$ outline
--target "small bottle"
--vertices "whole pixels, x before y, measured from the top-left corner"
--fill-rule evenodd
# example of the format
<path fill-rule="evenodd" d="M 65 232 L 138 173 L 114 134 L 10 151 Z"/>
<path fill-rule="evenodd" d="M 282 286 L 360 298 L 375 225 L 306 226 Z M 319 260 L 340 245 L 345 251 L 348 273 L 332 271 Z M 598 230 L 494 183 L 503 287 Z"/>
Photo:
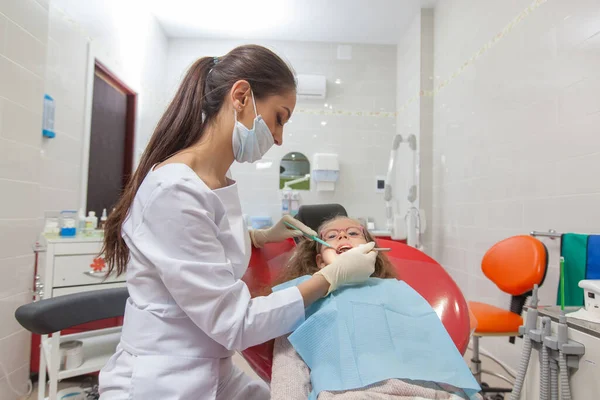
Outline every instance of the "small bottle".
<path fill-rule="evenodd" d="M 105 230 L 105 226 L 107 219 L 107 212 L 106 208 L 104 208 L 101 216 L 100 221 L 99 229 L 103 230 L 104 228 Z"/>
<path fill-rule="evenodd" d="M 81 208 L 78 213 L 78 225 L 77 234 L 83 235 L 85 228 L 85 223 L 86 217 L 83 208 Z"/>
<path fill-rule="evenodd" d="M 89 211 L 88 216 L 85 220 L 85 231 L 86 235 L 92 235 L 94 230 L 97 228 L 98 223 L 98 219 L 94 211 Z"/>
<path fill-rule="evenodd" d="M 291 198 L 291 191 L 284 188 L 281 194 L 281 207 L 282 215 L 288 215 L 290 214 Z"/>
<path fill-rule="evenodd" d="M 299 191 L 293 191 L 291 195 L 291 197 L 290 214 L 295 217 L 297 214 L 299 210 L 300 204 L 300 196 L 298 192 Z"/>

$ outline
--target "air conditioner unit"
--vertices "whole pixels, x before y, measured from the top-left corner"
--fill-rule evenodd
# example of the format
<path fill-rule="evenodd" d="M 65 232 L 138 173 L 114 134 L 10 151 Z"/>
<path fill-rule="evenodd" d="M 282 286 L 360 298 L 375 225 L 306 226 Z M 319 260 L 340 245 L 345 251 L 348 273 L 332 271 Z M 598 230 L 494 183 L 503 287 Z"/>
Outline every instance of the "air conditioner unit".
<path fill-rule="evenodd" d="M 322 75 L 315 75 L 301 74 L 297 76 L 298 85 L 297 86 L 297 94 L 299 98 L 308 99 L 324 99 L 326 96 L 326 77 Z"/>

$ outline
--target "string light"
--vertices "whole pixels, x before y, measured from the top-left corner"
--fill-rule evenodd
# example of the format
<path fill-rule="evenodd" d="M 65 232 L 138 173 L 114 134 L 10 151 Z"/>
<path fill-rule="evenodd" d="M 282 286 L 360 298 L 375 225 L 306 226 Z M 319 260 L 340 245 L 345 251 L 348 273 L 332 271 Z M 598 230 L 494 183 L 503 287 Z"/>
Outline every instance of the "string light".
<path fill-rule="evenodd" d="M 422 97 L 434 97 L 442 90 L 447 87 L 470 66 L 478 59 L 507 35 L 517 25 L 540 6 L 548 0 L 534 0 L 529 6 L 522 11 L 514 18 L 497 34 L 461 65 L 451 76 L 440 83 L 432 91 L 422 90 L 407 100 L 396 112 L 374 111 L 355 111 L 341 110 L 313 109 L 300 108 L 295 110 L 295 113 L 315 115 L 348 116 L 361 116 L 381 118 L 394 118 L 405 111 L 410 105 L 418 100 Z"/>

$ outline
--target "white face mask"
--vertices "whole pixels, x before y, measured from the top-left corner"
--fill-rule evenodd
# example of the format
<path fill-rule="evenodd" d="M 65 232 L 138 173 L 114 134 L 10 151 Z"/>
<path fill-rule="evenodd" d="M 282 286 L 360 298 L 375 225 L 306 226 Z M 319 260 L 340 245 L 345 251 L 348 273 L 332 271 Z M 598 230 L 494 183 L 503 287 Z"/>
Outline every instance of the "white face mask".
<path fill-rule="evenodd" d="M 262 118 L 257 113 L 253 92 L 251 92 L 255 114 L 252 130 L 245 127 L 241 122 L 237 120 L 237 114 L 234 109 L 235 122 L 232 137 L 233 151 L 235 160 L 241 163 L 252 163 L 261 159 L 264 155 L 274 144 L 274 140 L 270 130 Z"/>

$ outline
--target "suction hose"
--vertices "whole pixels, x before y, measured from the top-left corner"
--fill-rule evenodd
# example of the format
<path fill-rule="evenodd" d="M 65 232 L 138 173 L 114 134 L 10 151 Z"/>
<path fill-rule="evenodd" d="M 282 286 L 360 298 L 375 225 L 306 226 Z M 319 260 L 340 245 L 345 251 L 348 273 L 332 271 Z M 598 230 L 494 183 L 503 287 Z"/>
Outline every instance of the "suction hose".
<path fill-rule="evenodd" d="M 550 368 L 550 388 L 551 400 L 558 400 L 558 376 L 557 367 L 555 363 L 553 363 L 553 364 Z"/>
<path fill-rule="evenodd" d="M 559 356 L 560 380 L 561 400 L 571 400 L 571 396 L 569 380 L 569 375 L 567 363 L 567 355 L 560 351 Z"/>
<path fill-rule="evenodd" d="M 524 340 L 520 363 L 514 386 L 510 398 L 512 400 L 519 400 L 525 377 L 527 371 L 532 349 L 532 343 L 529 334 L 530 331 L 536 328 L 538 315 L 537 304 L 538 306 L 538 299 L 537 295 L 538 289 L 538 284 L 534 285 L 534 286 L 530 308 L 527 313 L 525 324 L 520 327 L 519 331 L 523 336 Z"/>
<path fill-rule="evenodd" d="M 540 382 L 540 400 L 548 400 L 549 376 L 549 356 L 547 347 L 543 345 L 542 350 L 542 360 Z"/>
<path fill-rule="evenodd" d="M 569 372 L 567 362 L 567 354 L 583 354 L 584 350 L 582 345 L 577 346 L 575 343 L 569 343 L 568 334 L 568 329 L 566 316 L 563 309 L 559 317 L 559 323 L 557 329 L 557 334 L 559 346 L 559 354 L 558 361 L 560 370 L 559 375 L 561 388 L 560 388 L 562 400 L 571 400 L 571 396 L 569 380 Z M 578 348 L 581 352 L 577 351 Z"/>
<path fill-rule="evenodd" d="M 511 400 L 519 400 L 521 392 L 528 366 L 530 358 L 532 348 L 532 344 L 530 339 L 528 336 L 524 336 L 524 341 L 520 364 L 514 386 L 511 395 Z"/>
<path fill-rule="evenodd" d="M 541 321 L 542 325 L 541 331 L 542 337 L 541 350 L 542 360 L 540 378 L 540 400 L 549 400 L 549 387 L 550 383 L 549 368 L 550 356 L 548 347 L 544 343 L 543 338 L 551 334 L 551 321 L 549 317 L 543 317 Z"/>

